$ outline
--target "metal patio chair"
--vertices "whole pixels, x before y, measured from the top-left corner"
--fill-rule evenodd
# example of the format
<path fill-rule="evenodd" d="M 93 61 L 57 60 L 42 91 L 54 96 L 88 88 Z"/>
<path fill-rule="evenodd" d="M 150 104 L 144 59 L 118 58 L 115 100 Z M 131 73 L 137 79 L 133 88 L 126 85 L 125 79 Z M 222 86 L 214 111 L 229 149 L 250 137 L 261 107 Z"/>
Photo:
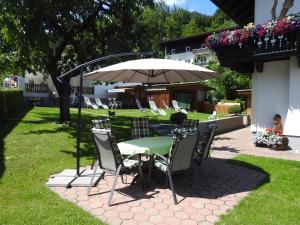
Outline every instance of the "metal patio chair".
<path fill-rule="evenodd" d="M 97 159 L 96 164 L 94 168 L 92 177 L 87 191 L 89 196 L 95 176 L 98 167 L 100 167 L 103 171 L 99 179 L 103 178 L 106 172 L 114 172 L 114 179 L 111 191 L 109 197 L 108 201 L 108 205 L 110 205 L 112 200 L 113 194 L 114 193 L 118 177 L 124 174 L 132 174 L 140 169 L 141 171 L 141 167 L 138 160 L 136 160 L 137 155 L 132 155 L 125 158 L 122 157 L 120 152 L 114 139 L 111 135 L 110 129 L 94 129 L 93 127 L 92 132 L 93 136 L 96 147 L 97 153 Z M 123 182 L 123 177 L 122 180 Z"/>
<path fill-rule="evenodd" d="M 187 119 L 186 118 L 183 122 L 182 126 L 185 128 L 198 128 L 199 126 L 199 120 Z"/>
<path fill-rule="evenodd" d="M 172 178 L 172 174 L 175 174 L 190 169 L 191 165 L 192 159 L 193 154 L 197 139 L 197 136 L 195 132 L 190 134 L 184 129 L 179 129 L 174 131 L 175 133 L 173 137 L 173 142 L 168 158 L 158 154 L 155 154 L 154 166 L 164 173 L 165 173 L 166 177 L 166 181 L 169 180 L 170 185 L 172 192 L 174 204 L 177 204 L 177 200 L 176 196 L 175 189 Z"/>
<path fill-rule="evenodd" d="M 202 134 L 199 134 L 196 147 L 195 150 L 194 161 L 200 166 L 202 170 L 207 168 L 203 167 L 209 160 L 211 169 L 212 171 L 213 169 L 214 174 L 217 174 L 216 171 L 215 167 L 212 161 L 212 159 L 210 155 L 210 148 L 216 134 L 217 128 L 217 127 L 216 123 L 212 123 L 207 125 L 206 126 L 203 131 Z"/>
<path fill-rule="evenodd" d="M 147 118 L 145 117 L 134 117 L 136 118 L 132 118 L 132 139 L 137 139 L 147 137 L 151 136 L 150 135 L 149 126 L 149 122 Z"/>

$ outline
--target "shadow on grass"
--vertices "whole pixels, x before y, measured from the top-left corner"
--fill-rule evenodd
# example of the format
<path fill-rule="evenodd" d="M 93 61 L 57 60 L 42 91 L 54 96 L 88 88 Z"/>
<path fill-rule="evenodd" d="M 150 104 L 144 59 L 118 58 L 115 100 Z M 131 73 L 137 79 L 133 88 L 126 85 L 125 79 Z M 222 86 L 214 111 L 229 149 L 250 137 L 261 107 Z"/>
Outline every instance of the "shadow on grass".
<path fill-rule="evenodd" d="M 21 122 L 24 117 L 32 108 L 25 108 L 24 111 L 10 115 L 10 118 L 5 119 L 2 121 L 0 121 L 0 128 L 1 126 L 0 133 L 0 180 L 3 175 L 5 170 L 5 151 L 4 153 L 5 144 L 4 140 L 7 135 L 9 135 L 12 130 Z"/>

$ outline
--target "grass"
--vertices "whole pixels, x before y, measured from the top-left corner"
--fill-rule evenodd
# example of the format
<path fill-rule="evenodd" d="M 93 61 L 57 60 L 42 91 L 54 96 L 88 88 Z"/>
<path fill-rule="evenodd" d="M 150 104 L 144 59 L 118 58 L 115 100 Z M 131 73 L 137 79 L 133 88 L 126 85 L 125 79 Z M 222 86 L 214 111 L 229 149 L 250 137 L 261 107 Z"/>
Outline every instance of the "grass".
<path fill-rule="evenodd" d="M 45 187 L 45 183 L 50 175 L 61 171 L 66 168 L 75 168 L 75 134 L 74 123 L 69 126 L 64 126 L 56 123 L 59 114 L 57 108 L 40 108 L 36 107 L 23 115 L 19 115 L 0 124 L 0 224 L 52 224 L 102 224 L 100 221 L 71 203 L 62 199 Z M 298 191 L 300 183 L 299 179 L 300 163 L 296 162 L 246 156 L 239 156 L 233 162 L 238 163 L 247 163 L 260 168 L 269 174 L 270 180 L 253 192 L 228 214 L 222 217 L 219 224 L 297 224 L 300 219 L 300 192 Z M 91 119 L 106 115 L 105 110 L 97 110 L 83 109 L 82 153 L 81 164 L 86 165 L 90 164 L 93 158 L 94 152 L 89 133 Z M 130 138 L 130 123 L 128 117 L 142 115 L 136 110 L 117 110 L 116 114 L 120 116 L 113 121 L 113 127 L 117 132 L 118 140 L 122 141 Z M 189 118 L 206 120 L 208 115 L 204 114 L 189 113 Z M 150 116 L 150 122 L 166 122 L 169 117 L 158 117 Z M 76 117 L 76 111 L 72 110 L 72 117 L 74 121 Z"/>
<path fill-rule="evenodd" d="M 246 155 L 241 155 L 234 158 L 233 163 L 252 165 L 255 169 L 259 168 L 269 175 L 269 180 L 255 190 L 250 193 L 251 194 L 239 203 L 230 213 L 223 215 L 217 224 L 220 225 L 253 225 L 257 224 L 264 225 L 295 225 L 300 223 L 300 194 L 299 190 L 300 182 L 300 163 L 295 161 L 280 160 L 262 157 L 258 157 Z"/>

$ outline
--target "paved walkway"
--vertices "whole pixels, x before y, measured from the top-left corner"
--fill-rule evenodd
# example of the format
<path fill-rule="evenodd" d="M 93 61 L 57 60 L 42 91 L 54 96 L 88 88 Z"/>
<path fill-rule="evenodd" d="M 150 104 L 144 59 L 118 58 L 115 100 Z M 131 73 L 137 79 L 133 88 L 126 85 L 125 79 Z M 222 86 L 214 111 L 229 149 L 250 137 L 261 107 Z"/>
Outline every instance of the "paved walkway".
<path fill-rule="evenodd" d="M 174 205 L 171 191 L 168 186 L 164 186 L 165 177 L 157 171 L 156 175 L 162 184 L 154 183 L 154 181 L 146 191 L 142 191 L 140 185 L 129 186 L 128 184 L 122 184 L 121 179 L 118 180 L 117 190 L 114 194 L 112 207 L 107 205 L 108 196 L 112 186 L 113 175 L 106 175 L 96 187 L 92 189 L 92 196 L 87 196 L 87 188 L 79 187 L 74 187 L 67 189 L 63 187 L 52 187 L 51 189 L 63 198 L 72 202 L 110 225 L 137 225 L 151 225 L 156 224 L 185 225 L 212 225 L 217 221 L 220 215 L 225 214 L 227 210 L 231 209 L 252 190 L 260 184 L 266 179 L 267 175 L 249 168 L 239 165 L 231 164 L 228 160 L 224 159 L 213 158 L 211 164 L 207 163 L 204 167 L 209 169 L 201 169 L 195 164 L 192 169 L 184 174 L 174 176 L 174 181 L 177 198 L 180 204 Z M 128 183 L 132 180 L 128 177 Z"/>
<path fill-rule="evenodd" d="M 231 132 L 216 136 L 212 148 L 214 150 L 213 155 L 217 157 L 226 158 L 230 158 L 235 156 L 238 154 L 248 154 L 258 156 L 270 157 L 274 158 L 300 161 L 300 154 L 298 154 L 293 151 L 279 151 L 271 150 L 266 148 L 256 147 L 253 143 L 251 135 L 251 131 L 249 127 L 241 129 Z"/>

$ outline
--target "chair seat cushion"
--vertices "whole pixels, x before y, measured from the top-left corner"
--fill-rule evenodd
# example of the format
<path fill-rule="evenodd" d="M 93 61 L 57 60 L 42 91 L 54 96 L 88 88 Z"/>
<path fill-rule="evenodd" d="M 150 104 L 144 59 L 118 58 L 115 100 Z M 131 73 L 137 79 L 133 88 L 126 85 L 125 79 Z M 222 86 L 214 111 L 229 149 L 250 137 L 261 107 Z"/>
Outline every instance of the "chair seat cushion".
<path fill-rule="evenodd" d="M 160 170 L 164 172 L 167 172 L 167 166 L 165 162 L 156 160 L 154 163 L 155 167 L 156 167 Z"/>
<path fill-rule="evenodd" d="M 134 167 L 138 167 L 138 165 L 139 165 L 137 160 L 127 159 L 126 158 L 123 162 L 125 168 L 126 167 L 127 169 L 131 169 L 129 170 L 136 168 Z"/>

